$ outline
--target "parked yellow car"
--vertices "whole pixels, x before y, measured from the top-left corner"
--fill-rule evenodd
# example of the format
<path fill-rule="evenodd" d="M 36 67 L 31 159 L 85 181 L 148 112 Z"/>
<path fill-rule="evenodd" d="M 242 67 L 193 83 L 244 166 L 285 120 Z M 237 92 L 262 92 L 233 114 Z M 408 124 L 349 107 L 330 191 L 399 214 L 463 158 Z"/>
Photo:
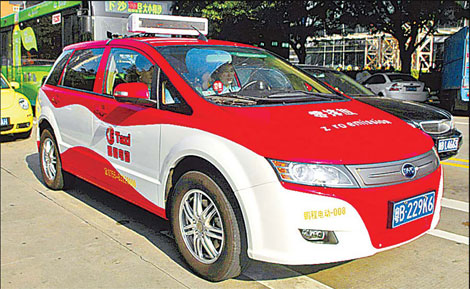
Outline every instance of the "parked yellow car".
<path fill-rule="evenodd" d="M 5 77 L 1 73 L 0 83 L 1 81 L 1 89 L 0 93 L 1 103 L 1 135 L 13 134 L 23 138 L 27 138 L 31 135 L 33 120 L 33 114 L 31 105 L 28 99 L 22 94 L 15 91 L 20 85 L 16 82 L 9 83 Z"/>

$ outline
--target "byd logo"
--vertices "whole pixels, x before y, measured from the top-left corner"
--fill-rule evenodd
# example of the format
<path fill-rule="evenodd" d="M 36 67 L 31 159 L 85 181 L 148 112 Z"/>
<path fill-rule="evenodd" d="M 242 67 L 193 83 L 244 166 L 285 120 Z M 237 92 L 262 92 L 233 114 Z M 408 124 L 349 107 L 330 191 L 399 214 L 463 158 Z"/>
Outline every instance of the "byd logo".
<path fill-rule="evenodd" d="M 409 163 L 405 163 L 402 167 L 401 171 L 404 176 L 411 179 L 415 177 L 417 172 L 417 169 L 413 164 Z"/>

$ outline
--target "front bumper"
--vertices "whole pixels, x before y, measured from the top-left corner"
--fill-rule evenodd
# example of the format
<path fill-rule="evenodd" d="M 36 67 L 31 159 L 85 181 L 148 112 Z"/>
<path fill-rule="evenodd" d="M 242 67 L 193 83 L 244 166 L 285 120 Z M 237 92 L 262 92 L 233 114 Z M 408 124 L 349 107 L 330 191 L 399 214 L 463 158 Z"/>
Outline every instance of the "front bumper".
<path fill-rule="evenodd" d="M 443 192 L 442 171 L 440 166 L 434 172 L 420 179 L 396 185 L 372 188 L 350 189 L 339 189 L 312 187 L 290 184 L 270 183 L 235 192 L 241 201 L 248 238 L 248 255 L 254 259 L 269 262 L 294 265 L 327 263 L 348 260 L 372 255 L 378 252 L 398 246 L 414 240 L 436 226 L 439 220 L 441 199 Z M 430 191 L 436 191 L 435 209 L 433 214 L 392 229 L 387 228 L 388 214 L 388 202 L 401 200 Z M 299 229 L 313 229 L 333 231 L 338 239 L 338 244 L 324 244 L 307 241 L 301 236 Z M 346 213 L 339 215 L 331 212 L 340 209 Z"/>
<path fill-rule="evenodd" d="M 7 117 L 9 118 L 9 125 L 5 126 L 1 126 L 1 135 L 20 133 L 27 132 L 31 130 L 33 125 L 33 114 L 31 108 L 27 110 L 17 109 L 14 111 L 11 109 L 3 109 L 1 112 L 2 118 Z"/>
<path fill-rule="evenodd" d="M 458 147 L 456 150 L 444 152 L 440 152 L 438 153 L 441 160 L 444 160 L 454 156 L 458 153 L 462 145 L 463 140 L 463 136 L 461 132 L 459 130 L 455 129 L 447 133 L 439 135 L 432 135 L 430 134 L 434 142 L 436 149 L 438 149 L 439 140 L 453 138 L 459 138 Z"/>

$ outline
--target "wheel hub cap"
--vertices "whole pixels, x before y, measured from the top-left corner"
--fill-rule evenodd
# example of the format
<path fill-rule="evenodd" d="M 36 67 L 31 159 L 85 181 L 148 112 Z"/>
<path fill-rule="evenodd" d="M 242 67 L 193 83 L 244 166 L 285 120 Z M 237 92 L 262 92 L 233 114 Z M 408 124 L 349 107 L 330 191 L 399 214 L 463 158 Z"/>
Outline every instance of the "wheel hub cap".
<path fill-rule="evenodd" d="M 199 261 L 206 264 L 210 264 L 216 261 L 220 255 L 224 245 L 224 233 L 220 213 L 212 200 L 207 194 L 200 190 L 196 189 L 186 192 L 180 205 L 179 214 L 180 231 L 187 248 L 194 257 Z"/>
<path fill-rule="evenodd" d="M 44 172 L 46 176 L 49 180 L 54 180 L 56 175 L 56 165 L 57 163 L 55 153 L 54 145 L 53 141 L 49 138 L 46 138 L 43 144 L 42 155 L 42 167 Z"/>

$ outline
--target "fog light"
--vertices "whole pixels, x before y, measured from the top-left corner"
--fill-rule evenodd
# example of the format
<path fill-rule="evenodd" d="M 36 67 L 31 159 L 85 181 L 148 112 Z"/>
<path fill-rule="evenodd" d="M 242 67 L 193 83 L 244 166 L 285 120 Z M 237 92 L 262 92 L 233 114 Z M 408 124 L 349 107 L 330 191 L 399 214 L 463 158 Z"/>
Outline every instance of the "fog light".
<path fill-rule="evenodd" d="M 314 242 L 318 243 L 331 244 L 336 244 L 339 242 L 338 241 L 334 233 L 335 232 L 322 230 L 312 229 L 299 229 L 300 232 L 302 236 L 305 240 Z"/>
<path fill-rule="evenodd" d="M 312 241 L 320 241 L 325 239 L 327 233 L 326 231 L 309 229 L 301 229 L 301 233 L 303 237 L 307 240 Z"/>

